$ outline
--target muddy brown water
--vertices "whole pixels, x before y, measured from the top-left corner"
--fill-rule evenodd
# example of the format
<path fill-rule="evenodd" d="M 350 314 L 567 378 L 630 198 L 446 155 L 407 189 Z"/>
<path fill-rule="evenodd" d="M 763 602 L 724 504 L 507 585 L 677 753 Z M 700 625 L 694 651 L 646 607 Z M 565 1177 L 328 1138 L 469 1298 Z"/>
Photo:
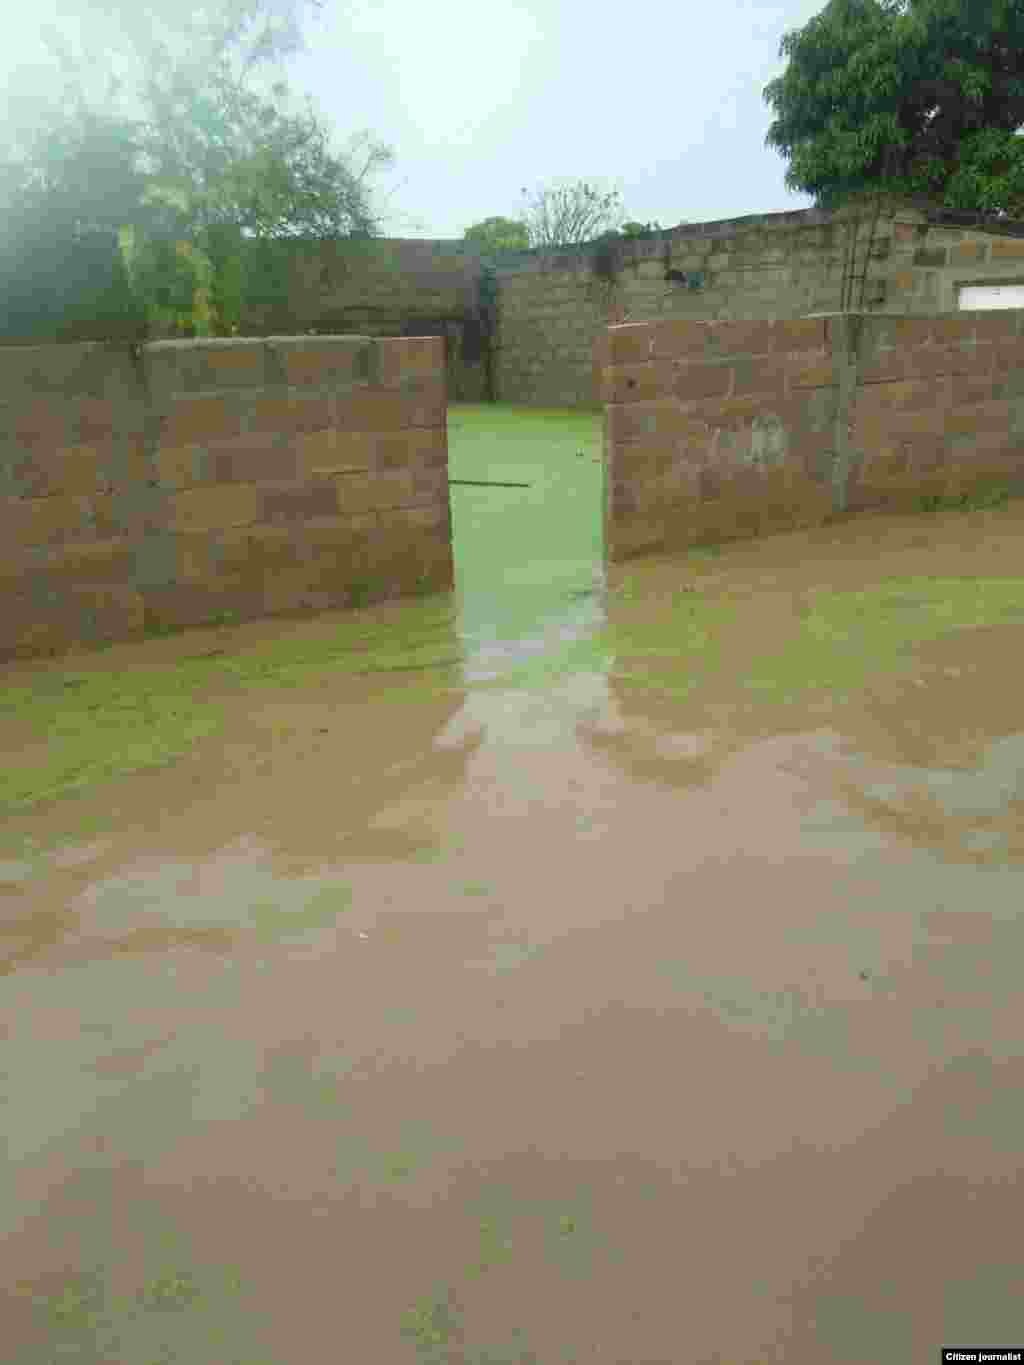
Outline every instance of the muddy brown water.
<path fill-rule="evenodd" d="M 474 645 L 446 691 L 413 676 L 401 700 L 382 697 L 379 676 L 330 676 L 234 699 L 227 727 L 170 767 L 103 786 L 107 826 L 85 841 L 53 845 L 67 813 L 59 802 L 16 819 L 53 850 L 32 865 L 8 863 L 1 892 L 10 970 L 0 980 L 7 1157 L 1 1203 L 2 1360 L 216 1363 L 582 1362 L 831 1365 L 932 1361 L 943 1343 L 1015 1341 L 1024 1336 L 1020 1166 L 1024 1140 L 1022 627 L 1012 620 L 976 622 L 920 644 L 900 669 L 875 666 L 861 688 L 791 701 L 744 687 L 745 662 L 800 627 L 811 590 L 853 594 L 892 579 L 1024 577 L 1024 514 L 1018 506 L 987 514 L 875 519 L 725 548 L 715 558 L 639 560 L 550 605 L 540 639 Z M 682 589 L 735 610 L 716 674 L 687 696 L 627 684 L 627 657 L 585 650 L 609 623 L 669 650 L 668 601 Z M 76 670 L 167 663 L 211 645 L 208 631 L 76 659 Z M 527 657 L 569 649 L 564 666 L 503 685 L 500 661 Z M 227 652 L 280 635 L 276 622 L 216 633 Z M 314 639 L 334 618 L 288 625 Z"/>

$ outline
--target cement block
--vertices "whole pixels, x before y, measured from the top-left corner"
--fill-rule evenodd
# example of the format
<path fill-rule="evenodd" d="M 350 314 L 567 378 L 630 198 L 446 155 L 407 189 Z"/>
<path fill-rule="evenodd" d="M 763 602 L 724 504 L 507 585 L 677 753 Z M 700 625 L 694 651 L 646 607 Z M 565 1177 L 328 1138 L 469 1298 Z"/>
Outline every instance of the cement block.
<path fill-rule="evenodd" d="M 187 530 L 213 530 L 230 527 L 250 525 L 263 519 L 264 499 L 262 490 L 254 484 L 230 484 L 188 489 L 173 493 L 169 499 L 169 526 L 174 529 Z"/>
<path fill-rule="evenodd" d="M 55 495 L 41 497 L 0 499 L 0 544 L 16 546 L 54 545 L 72 541 L 95 540 L 97 536 L 92 504 L 89 498 L 83 496 Z"/>

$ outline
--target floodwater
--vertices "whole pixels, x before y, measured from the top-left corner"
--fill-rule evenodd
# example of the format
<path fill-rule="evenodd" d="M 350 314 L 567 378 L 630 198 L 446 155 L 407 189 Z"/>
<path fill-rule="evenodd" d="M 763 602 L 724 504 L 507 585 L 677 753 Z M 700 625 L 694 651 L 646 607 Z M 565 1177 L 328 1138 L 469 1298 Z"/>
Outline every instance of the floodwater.
<path fill-rule="evenodd" d="M 873 519 L 601 570 L 599 420 L 451 410 L 452 477 L 529 482 L 529 489 L 452 488 L 459 590 L 449 598 L 183 635 L 5 671 L 0 730 L 8 803 L 0 877 L 5 1162 L 0 1190 L 0 1357 L 5 1361 L 282 1365 L 534 1362 L 538 1365 L 893 1365 L 934 1359 L 941 1344 L 1020 1342 L 1024 1119 L 1024 748 L 1019 663 L 1024 656 L 1024 508 Z M 163 764 L 132 773 L 147 745 Z"/>

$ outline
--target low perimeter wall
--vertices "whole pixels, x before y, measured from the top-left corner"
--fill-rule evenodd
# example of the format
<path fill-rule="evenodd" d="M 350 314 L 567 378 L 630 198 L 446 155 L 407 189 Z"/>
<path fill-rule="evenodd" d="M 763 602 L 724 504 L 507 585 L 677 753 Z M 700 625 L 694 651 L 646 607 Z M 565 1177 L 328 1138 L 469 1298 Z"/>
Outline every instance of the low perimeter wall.
<path fill-rule="evenodd" d="M 606 507 L 604 540 L 611 560 L 709 541 L 819 525 L 843 514 L 908 507 L 924 495 L 956 495 L 997 482 L 1024 493 L 1024 310 L 960 312 L 956 316 L 896 317 L 846 312 L 788 321 L 659 321 L 610 326 L 594 347 L 605 410 Z"/>
<path fill-rule="evenodd" d="M 97 343 L 0 348 L 0 659 L 62 653 L 77 646 L 134 638 L 147 630 L 355 604 L 452 587 L 453 573 L 448 487 L 444 340 L 340 337 L 161 341 L 135 348 Z"/>

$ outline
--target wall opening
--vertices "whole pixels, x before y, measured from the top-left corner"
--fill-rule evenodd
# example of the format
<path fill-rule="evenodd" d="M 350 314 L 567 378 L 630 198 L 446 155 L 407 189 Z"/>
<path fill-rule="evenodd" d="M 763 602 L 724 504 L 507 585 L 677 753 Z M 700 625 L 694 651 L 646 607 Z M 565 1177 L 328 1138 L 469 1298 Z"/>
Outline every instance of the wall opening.
<path fill-rule="evenodd" d="M 605 579 L 603 421 L 601 413 L 520 407 L 502 403 L 450 403 L 447 410 L 450 506 L 457 609 L 468 668 L 479 677 L 500 677 L 524 667 L 554 668 L 580 638 L 602 621 Z"/>

